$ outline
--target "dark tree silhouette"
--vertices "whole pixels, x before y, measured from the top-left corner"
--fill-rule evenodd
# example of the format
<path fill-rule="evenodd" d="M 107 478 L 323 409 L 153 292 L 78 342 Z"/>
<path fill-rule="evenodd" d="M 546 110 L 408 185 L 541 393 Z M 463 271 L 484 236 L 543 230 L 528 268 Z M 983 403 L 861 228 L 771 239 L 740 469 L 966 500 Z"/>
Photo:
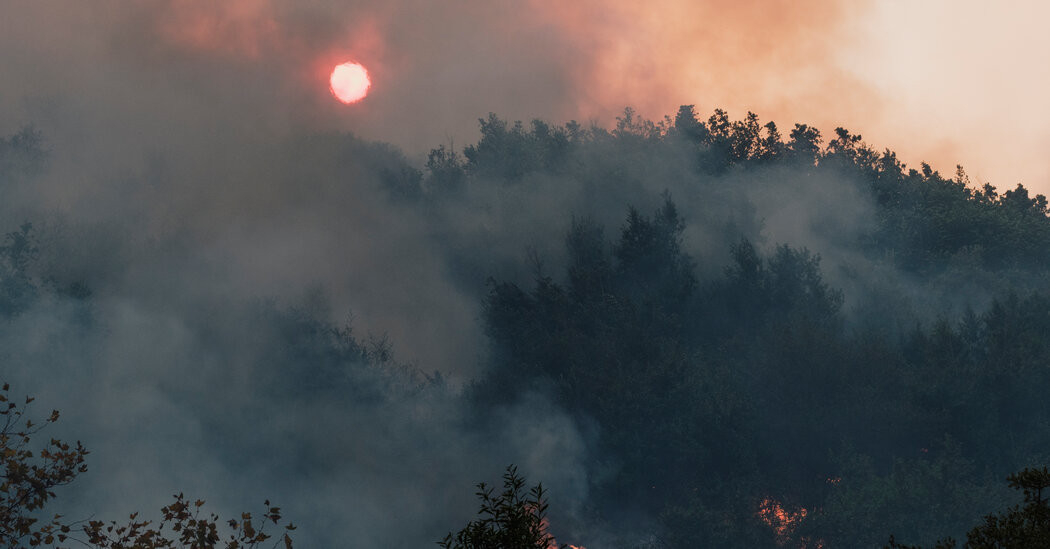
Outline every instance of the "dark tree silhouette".
<path fill-rule="evenodd" d="M 509 465 L 503 476 L 503 491 L 497 494 L 484 482 L 478 484 L 477 496 L 481 501 L 477 519 L 471 521 L 461 530 L 454 535 L 450 532 L 438 545 L 446 549 L 549 549 L 557 547 L 555 539 L 548 531 L 546 516 L 548 506 L 541 483 L 525 492 L 526 479 L 519 475 L 515 466 Z"/>
<path fill-rule="evenodd" d="M 1023 505 L 1016 505 L 1007 511 L 999 514 L 990 514 L 985 517 L 983 523 L 976 526 L 967 533 L 964 549 L 1044 549 L 1050 546 L 1050 506 L 1044 492 L 1050 485 L 1050 471 L 1045 467 L 1041 469 L 1025 469 L 1008 477 L 1009 486 L 1022 491 L 1024 495 Z M 886 549 L 921 549 L 920 546 L 899 544 L 892 535 Z M 937 541 L 933 549 L 952 549 L 956 547 L 956 541 L 950 538 Z"/>
<path fill-rule="evenodd" d="M 9 547 L 67 545 L 72 542 L 99 549 L 155 549 L 166 548 L 205 549 L 256 549 L 273 536 L 264 531 L 267 523 L 280 524 L 281 510 L 265 501 L 266 511 L 256 519 L 249 513 L 242 513 L 239 520 L 228 520 L 225 529 L 216 514 L 201 516 L 202 500 L 190 501 L 181 494 L 175 495 L 174 502 L 161 509 L 163 519 L 159 522 L 138 519 L 139 512 L 131 514 L 127 523 L 92 520 L 72 522 L 57 514 L 47 519 L 43 509 L 57 496 L 55 489 L 71 484 L 78 475 L 87 471 L 86 457 L 89 453 L 78 441 L 74 446 L 53 438 L 38 449 L 34 449 L 34 438 L 49 425 L 59 421 L 59 411 L 53 411 L 42 423 L 35 422 L 26 415 L 33 398 L 28 397 L 20 404 L 10 400 L 8 383 L 4 383 L 0 389 L 0 516 L 0 546 Z M 292 547 L 292 538 L 284 532 L 273 546 L 283 545 L 287 549 Z M 295 528 L 290 522 L 284 527 L 289 531 Z"/>

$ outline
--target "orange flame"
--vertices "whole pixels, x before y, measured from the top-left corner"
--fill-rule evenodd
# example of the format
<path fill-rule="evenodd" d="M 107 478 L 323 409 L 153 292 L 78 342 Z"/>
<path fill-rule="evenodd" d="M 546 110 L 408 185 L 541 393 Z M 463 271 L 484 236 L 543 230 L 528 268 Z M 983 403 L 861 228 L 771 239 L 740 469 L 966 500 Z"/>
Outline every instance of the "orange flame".
<path fill-rule="evenodd" d="M 778 546 L 785 546 L 793 541 L 792 535 L 808 514 L 808 509 L 800 507 L 795 511 L 788 510 L 782 503 L 770 497 L 766 497 L 761 501 L 757 515 L 760 520 L 772 528 Z M 824 549 L 824 541 L 819 539 L 814 541 L 807 537 L 803 537 L 797 541 L 799 549 Z"/>
<path fill-rule="evenodd" d="M 790 540 L 791 535 L 808 513 L 807 509 L 801 507 L 796 511 L 789 511 L 779 502 L 770 497 L 766 497 L 759 505 L 758 517 L 765 523 L 771 527 L 775 533 L 778 545 L 783 545 Z"/>

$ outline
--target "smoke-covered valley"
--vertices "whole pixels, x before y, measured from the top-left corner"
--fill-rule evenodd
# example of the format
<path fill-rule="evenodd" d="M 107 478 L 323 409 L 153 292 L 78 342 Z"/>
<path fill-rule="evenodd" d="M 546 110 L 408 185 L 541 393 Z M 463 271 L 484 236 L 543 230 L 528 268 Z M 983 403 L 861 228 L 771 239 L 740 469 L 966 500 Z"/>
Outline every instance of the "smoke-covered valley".
<path fill-rule="evenodd" d="M 63 494 L 68 516 L 114 516 L 160 506 L 169 493 L 182 491 L 212 499 L 224 511 L 269 496 L 300 524 L 299 539 L 311 546 L 429 544 L 471 513 L 471 485 L 514 463 L 552 488 L 554 526 L 565 539 L 595 547 L 644 543 L 693 544 L 675 515 L 694 505 L 663 483 L 711 486 L 713 503 L 739 506 L 732 535 L 756 536 L 746 502 L 765 495 L 808 506 L 835 501 L 819 480 L 844 476 L 840 453 L 868 464 L 861 474 L 879 480 L 886 462 L 919 451 L 908 444 L 942 445 L 936 459 L 971 460 L 984 479 L 1020 457 L 988 457 L 947 418 L 901 409 L 934 397 L 908 394 L 878 403 L 880 390 L 946 391 L 895 369 L 941 359 L 908 357 L 928 337 L 953 337 L 955 323 L 976 323 L 993 299 L 1046 288 L 1036 242 L 1009 242 L 1000 235 L 937 234 L 974 221 L 954 206 L 1005 217 L 1023 188 L 1000 198 L 929 171 L 904 173 L 889 152 L 877 154 L 844 130 L 825 145 L 804 125 L 783 141 L 752 117 L 733 123 L 719 111 L 703 122 L 687 106 L 659 125 L 625 111 L 613 127 L 509 123 L 494 115 L 481 120 L 482 139 L 460 151 L 439 145 L 419 167 L 393 146 L 341 133 L 290 134 L 125 159 L 84 174 L 42 133 L 28 128 L 3 140 L 5 247 L 3 356 L 7 381 L 67 415 L 57 434 L 86 441 L 92 452 L 90 472 Z M 874 539 L 846 531 L 838 540 L 875 541 L 897 527 L 884 509 Z M 908 412 L 928 423 L 897 434 L 883 432 L 908 425 Z M 1046 217 L 1024 215 L 1026 227 L 1045 232 Z M 673 478 L 689 469 L 724 480 Z M 727 495 L 724 481 L 735 477 L 744 495 Z M 980 510 L 968 509 L 948 516 L 962 524 Z M 885 353 L 877 368 L 856 354 Z M 653 494 L 631 494 L 638 482 L 652 483 Z M 824 405 L 845 413 L 832 425 Z M 710 528 L 701 514 L 690 528 Z M 938 191 L 956 202 L 928 199 Z M 1046 208 L 1041 196 L 1025 208 Z"/>

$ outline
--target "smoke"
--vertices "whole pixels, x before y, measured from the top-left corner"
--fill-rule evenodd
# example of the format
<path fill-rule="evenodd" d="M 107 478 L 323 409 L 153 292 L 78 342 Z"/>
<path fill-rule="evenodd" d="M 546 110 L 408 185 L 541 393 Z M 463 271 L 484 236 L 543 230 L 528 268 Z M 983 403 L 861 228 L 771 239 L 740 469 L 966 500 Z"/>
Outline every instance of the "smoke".
<path fill-rule="evenodd" d="M 741 237 L 807 246 L 823 255 L 833 282 L 859 297 L 870 291 L 872 281 L 835 273 L 867 271 L 848 244 L 874 224 L 872 204 L 847 180 L 808 180 L 803 187 L 781 184 L 798 174 L 772 171 L 751 175 L 745 190 L 736 177 L 701 178 L 680 155 L 638 155 L 612 142 L 589 146 L 579 164 L 604 168 L 586 173 L 529 175 L 517 182 L 479 180 L 449 200 L 417 203 L 424 150 L 443 143 L 457 149 L 477 138 L 477 118 L 491 111 L 508 118 L 610 122 L 626 103 L 657 117 L 686 102 L 832 125 L 838 112 L 884 112 L 879 94 L 837 65 L 832 50 L 859 9 L 839 2 L 633 3 L 579 2 L 364 2 L 238 0 L 231 2 L 8 3 L 0 20 L 0 136 L 31 124 L 42 133 L 49 153 L 44 173 L 0 181 L 2 232 L 29 220 L 39 243 L 38 280 L 61 289 L 80 282 L 93 292 L 87 300 L 51 291 L 0 330 L 0 369 L 16 390 L 36 395 L 42 407 L 64 411 L 56 436 L 85 441 L 92 470 L 67 494 L 68 516 L 116 517 L 159 508 L 174 491 L 208 499 L 226 516 L 269 498 L 297 523 L 304 546 L 428 544 L 472 516 L 474 482 L 496 479 L 507 463 L 562 491 L 553 493 L 556 520 L 570 520 L 586 501 L 590 473 L 584 465 L 594 435 L 540 395 L 531 395 L 480 424 L 462 400 L 462 386 L 485 368 L 486 344 L 478 318 L 487 276 L 526 283 L 537 273 L 521 265 L 531 253 L 541 274 L 562 275 L 565 235 L 574 216 L 591 218 L 614 236 L 629 205 L 652 212 L 669 192 L 686 217 L 685 245 L 705 275 L 721 273 L 731 243 Z M 350 108 L 333 101 L 326 88 L 330 67 L 349 58 L 367 65 L 373 78 L 373 95 Z M 373 355 L 392 350 L 393 358 L 366 361 L 332 341 L 326 327 L 348 324 Z"/>
<path fill-rule="evenodd" d="M 206 2 L 101 3 L 89 6 L 20 5 L 4 26 L 6 56 L 1 67 L 10 84 L 1 98 L 2 112 L 42 125 L 49 122 L 43 111 L 75 108 L 77 112 L 52 113 L 55 120 L 78 114 L 76 127 L 107 127 L 108 141 L 126 135 L 122 147 L 159 138 L 171 129 L 277 131 L 290 128 L 347 129 L 418 152 L 451 138 L 466 142 L 476 135 L 475 117 L 491 111 L 512 118 L 608 120 L 628 103 L 653 118 L 686 103 L 756 110 L 776 119 L 791 117 L 829 124 L 840 122 L 842 107 L 872 109 L 871 94 L 835 64 L 834 46 L 849 42 L 845 24 L 862 9 L 833 1 L 713 3 L 667 1 L 642 7 L 632 3 L 563 3 L 540 0 L 524 3 L 459 2 L 449 5 L 409 0 L 394 3 L 238 0 L 216 7 Z M 366 64 L 373 77 L 373 96 L 349 109 L 328 98 L 326 79 L 332 66 L 348 57 Z"/>
<path fill-rule="evenodd" d="M 726 108 L 738 117 L 750 109 L 785 126 L 801 119 L 828 132 L 838 124 L 863 132 L 876 147 L 892 146 L 908 153 L 902 158 L 912 165 L 924 160 L 945 172 L 961 162 L 980 180 L 1010 187 L 1018 181 L 1045 192 L 1046 168 L 1038 153 L 1047 141 L 1033 92 L 1044 87 L 1047 76 L 1037 56 L 1046 46 L 1037 29 L 1022 30 L 1042 19 L 1046 7 L 1032 1 L 1010 10 L 990 10 L 976 2 L 912 4 L 808 0 L 804 2 L 574 2 L 491 3 L 464 1 L 440 5 L 421 1 L 365 2 L 237 0 L 218 7 L 206 2 L 93 3 L 90 7 L 27 2 L 8 6 L 3 28 L 5 90 L 0 91 L 0 129 L 7 133 L 28 122 L 44 126 L 74 117 L 81 141 L 94 142 L 84 128 L 106 127 L 108 144 L 125 134 L 120 148 L 169 145 L 155 142 L 174 128 L 214 131 L 238 126 L 255 134 L 298 129 L 352 130 L 373 139 L 396 143 L 415 157 L 439 142 L 471 142 L 477 134 L 474 120 L 491 110 L 511 119 L 608 120 L 627 104 L 649 117 L 660 117 L 684 103 Z M 362 104 L 346 108 L 329 98 L 326 80 L 331 67 L 349 57 L 367 65 L 374 79 L 374 93 Z"/>
<path fill-rule="evenodd" d="M 54 436 L 82 440 L 92 451 L 89 473 L 61 496 L 68 517 L 118 518 L 137 510 L 148 516 L 178 491 L 209 500 L 210 507 L 227 517 L 271 498 L 300 528 L 296 537 L 305 545 L 427 546 L 474 515 L 473 484 L 494 479 L 512 461 L 528 476 L 565 487 L 554 496 L 567 514 L 586 497 L 585 442 L 576 425 L 540 396 L 480 426 L 469 416 L 458 387 L 479 369 L 484 353 L 476 295 L 449 275 L 438 235 L 418 210 L 389 199 L 389 180 L 413 183 L 412 167 L 397 149 L 328 130 L 349 128 L 369 137 L 402 137 L 415 148 L 441 142 L 453 124 L 470 124 L 479 110 L 499 110 L 530 93 L 504 97 L 520 84 L 545 92 L 518 107 L 531 110 L 559 95 L 556 75 L 533 81 L 552 52 L 532 52 L 511 70 L 491 71 L 508 53 L 496 51 L 483 67 L 466 62 L 474 47 L 450 38 L 457 29 L 488 43 L 523 20 L 479 2 L 479 18 L 507 19 L 502 31 L 419 2 L 402 18 L 390 7 L 250 3 L 198 4 L 21 5 L 4 17 L 0 127 L 8 136 L 25 123 L 35 125 L 48 144 L 47 170 L 36 177 L 3 181 L 5 233 L 29 219 L 39 240 L 38 280 L 42 286 L 81 283 L 93 292 L 87 301 L 51 293 L 2 327 L 3 378 L 65 414 Z M 376 94 L 358 109 L 343 110 L 327 96 L 327 70 L 348 54 L 372 68 Z M 390 341 L 395 359 L 374 363 L 338 354 L 324 327 L 349 322 L 361 342 L 374 338 L 377 353 Z M 460 92 L 480 80 L 498 101 L 487 106 Z M 463 58 L 458 76 L 440 63 L 441 55 Z M 556 47 L 539 29 L 518 39 Z M 416 46 L 397 50 L 385 42 L 399 35 Z M 444 37 L 448 45 L 427 51 L 421 44 Z M 455 80 L 455 87 L 433 85 L 439 79 Z M 426 381 L 440 370 L 448 382 Z"/>

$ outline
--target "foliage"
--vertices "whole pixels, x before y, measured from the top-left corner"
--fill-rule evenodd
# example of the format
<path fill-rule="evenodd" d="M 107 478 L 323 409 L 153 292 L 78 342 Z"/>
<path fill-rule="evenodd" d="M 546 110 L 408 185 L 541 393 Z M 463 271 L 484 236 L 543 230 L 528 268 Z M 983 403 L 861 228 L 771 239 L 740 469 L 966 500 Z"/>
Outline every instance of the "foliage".
<path fill-rule="evenodd" d="M 483 316 L 493 349 L 493 366 L 472 388 L 477 405 L 500 406 L 529 391 L 549 391 L 566 410 L 599 427 L 599 453 L 616 463 L 593 487 L 599 514 L 636 511 L 659 518 L 666 547 L 738 544 L 754 547 L 774 542 L 768 527 L 753 519 L 757 503 L 773 498 L 808 511 L 797 535 L 834 546 L 879 542 L 884 523 L 907 524 L 906 533 L 927 535 L 930 523 L 959 528 L 973 520 L 979 502 L 999 498 L 992 477 L 1046 451 L 1050 406 L 1038 393 L 1050 380 L 1046 364 L 1047 297 L 1003 294 L 982 312 L 925 324 L 910 316 L 912 330 L 902 330 L 876 310 L 851 312 L 865 323 L 848 321 L 844 293 L 826 282 L 819 254 L 787 244 L 760 246 L 745 237 L 728 246 L 729 263 L 720 271 L 700 264 L 683 250 L 686 221 L 667 193 L 662 206 L 648 216 L 630 206 L 617 238 L 609 243 L 603 227 L 586 218 L 574 219 L 566 237 L 567 265 L 562 279 L 538 273 L 531 288 L 491 279 Z M 611 133 L 575 134 L 574 151 L 615 142 L 626 158 L 648 162 L 663 145 L 674 154 L 697 154 L 694 169 L 702 174 L 749 173 L 782 163 L 810 178 L 826 173 L 865 183 L 877 213 L 874 228 L 852 244 L 870 260 L 936 283 L 949 283 L 952 266 L 992 273 L 1044 269 L 1050 256 L 1045 198 L 1029 196 L 1023 187 L 1006 195 L 971 188 L 962 170 L 949 180 L 929 168 L 907 171 L 891 151 L 877 155 L 857 136 L 839 127 L 825 147 L 817 129 L 798 124 L 784 143 L 775 125 L 763 125 L 752 115 L 735 123 L 721 110 L 702 123 L 687 105 L 667 124 L 646 124 L 628 110 Z M 920 503 L 934 492 L 946 503 L 933 508 Z"/>
<path fill-rule="evenodd" d="M 0 137 L 0 190 L 4 190 L 10 184 L 22 178 L 39 173 L 43 169 L 48 153 L 43 136 L 39 131 L 32 127 L 25 127 L 10 137 Z"/>
<path fill-rule="evenodd" d="M 684 226 L 670 197 L 651 219 L 630 208 L 618 242 L 609 247 L 600 228 L 586 221 L 576 221 L 566 240 L 570 258 L 567 288 L 544 276 L 529 293 L 510 283 L 492 283 L 486 303 L 485 318 L 500 364 L 475 389 L 478 399 L 508 402 L 531 383 L 546 383 L 566 409 L 604 425 L 600 448 L 619 459 L 618 473 L 597 491 L 618 504 L 661 510 L 668 519 L 690 514 L 689 508 L 747 508 L 754 495 L 739 491 L 736 482 L 748 482 L 751 468 L 769 460 L 764 476 L 788 476 L 785 467 L 805 468 L 805 463 L 827 458 L 821 454 L 799 453 L 797 465 L 781 456 L 767 456 L 748 439 L 748 433 L 762 432 L 772 439 L 793 435 L 822 448 L 824 435 L 809 424 L 784 424 L 801 413 L 817 418 L 829 404 L 808 397 L 784 399 L 779 392 L 791 387 L 819 391 L 835 379 L 834 358 L 814 369 L 814 359 L 837 333 L 836 317 L 841 297 L 822 282 L 816 256 L 782 246 L 767 260 L 745 241 L 738 249 L 736 266 L 726 270 L 726 278 L 713 287 L 699 289 L 692 258 L 681 250 L 680 238 Z M 699 538 L 683 532 L 671 534 L 701 545 L 748 534 L 759 525 L 720 527 L 718 513 L 703 511 L 712 521 L 701 525 L 675 522 L 683 527 L 708 532 L 712 537 Z M 787 378 L 756 393 L 752 376 Z M 751 338 L 760 325 L 771 348 L 755 349 Z M 810 387 L 792 381 L 790 375 L 814 381 Z M 758 401 L 777 411 L 755 408 Z M 765 421 L 767 412 L 777 423 Z"/>
<path fill-rule="evenodd" d="M 18 230 L 5 234 L 0 249 L 0 317 L 13 317 L 26 310 L 38 295 L 40 288 L 29 269 L 40 254 L 31 223 L 24 223 Z"/>
<path fill-rule="evenodd" d="M 461 530 L 454 535 L 450 532 L 438 545 L 446 549 L 549 549 L 558 547 L 553 536 L 548 533 L 546 514 L 548 506 L 542 484 L 538 484 L 525 493 L 525 479 L 517 473 L 516 466 L 510 465 L 503 476 L 503 492 L 494 495 L 494 490 L 483 482 L 478 485 L 477 497 L 482 501 L 478 512 L 479 518 L 471 521 Z"/>
<path fill-rule="evenodd" d="M 479 119 L 482 137 L 477 144 L 467 146 L 464 150 L 464 156 L 467 160 L 466 167 L 469 172 L 478 176 L 503 178 L 509 180 L 516 180 L 531 172 L 539 170 L 557 170 L 565 158 L 570 146 L 570 134 L 566 128 L 554 128 L 540 120 L 532 121 L 530 130 L 526 130 L 521 122 L 509 124 L 491 112 L 487 119 Z"/>
<path fill-rule="evenodd" d="M 443 145 L 429 152 L 426 167 L 431 176 L 428 185 L 432 192 L 452 193 L 461 191 L 465 183 L 466 173 L 462 160 L 456 151 Z"/>
<path fill-rule="evenodd" d="M 26 417 L 27 407 L 34 399 L 27 397 L 22 405 L 10 400 L 8 383 L 4 383 L 0 391 L 0 414 L 4 418 L 0 432 L 0 463 L 3 473 L 0 489 L 0 544 L 13 547 L 23 543 L 35 546 L 43 544 L 50 545 L 56 540 L 63 542 L 69 537 L 70 527 L 62 522 L 57 514 L 47 522 L 42 523 L 39 516 L 48 501 L 56 497 L 54 490 L 72 482 L 77 475 L 86 471 L 85 457 L 88 453 L 78 441 L 74 446 L 52 438 L 38 451 L 34 451 L 30 445 L 33 437 L 48 425 L 59 420 L 59 411 L 54 411 L 40 424 Z"/>
<path fill-rule="evenodd" d="M 527 269 L 498 264 L 483 296 L 482 320 L 491 345 L 491 363 L 467 391 L 479 418 L 532 392 L 543 392 L 594 434 L 587 463 L 594 516 L 613 524 L 638 516 L 663 547 L 774 547 L 784 538 L 759 517 L 770 501 L 800 518 L 790 541 L 842 547 L 878 545 L 889 528 L 910 539 L 933 540 L 932 524 L 958 537 L 984 507 L 1002 500 L 997 477 L 1050 457 L 1050 400 L 1045 398 L 1050 350 L 1050 212 L 1047 199 L 1020 185 L 1006 191 L 971 181 L 962 167 L 946 176 L 925 163 L 910 169 L 890 150 L 877 151 L 844 127 L 825 133 L 804 123 L 780 128 L 750 112 L 738 121 L 719 108 L 705 118 L 687 104 L 656 123 L 627 108 L 612 127 L 506 121 L 493 114 L 480 120 L 480 140 L 457 150 L 451 143 L 432 150 L 420 172 L 391 147 L 369 145 L 347 135 L 321 136 L 293 146 L 290 178 L 338 182 L 369 174 L 405 209 L 420 205 L 418 221 L 437 242 L 456 233 L 438 225 L 453 216 L 427 215 L 450 203 L 455 216 L 472 209 L 476 195 L 527 198 L 538 204 L 570 197 L 593 217 L 566 218 L 563 270 L 520 283 Z M 265 305 L 248 318 L 256 364 L 269 378 L 266 397 L 305 399 L 325 394 L 367 403 L 416 392 L 389 374 L 398 369 L 385 338 L 359 342 L 348 328 L 332 327 L 326 310 L 283 310 Z M 764 228 L 751 199 L 767 191 L 777 200 L 827 199 L 806 208 L 836 210 L 843 192 L 864 206 L 865 221 L 849 232 L 815 226 L 807 246 Z M 39 273 L 37 235 L 28 223 L 0 242 L 0 318 L 14 320 L 47 294 L 46 273 Z M 499 495 L 481 490 L 483 517 L 443 543 L 487 543 L 512 531 L 538 543 L 536 514 L 542 494 L 522 495 L 523 481 L 508 471 L 518 488 Z M 6 190 L 36 169 L 44 149 L 37 134 L 30 131 L 0 142 L 0 184 Z M 177 497 L 161 526 L 219 544 L 215 518 L 201 518 L 188 500 Z M 93 523 L 99 536 L 111 525 L 123 544 L 152 528 Z M 1001 515 L 985 531 L 1023 531 L 1008 515 Z M 228 333 L 217 323 L 199 329 L 216 346 Z M 254 540 L 242 519 L 225 543 Z M 506 249 L 476 260 L 481 271 L 505 259 Z M 495 243 L 512 242 L 490 224 L 478 230 Z M 456 257 L 485 254 L 455 241 Z M 33 522 L 28 536 L 47 535 L 47 524 Z M 609 223 L 609 204 L 623 217 Z M 59 446 L 47 456 L 78 449 Z"/>
<path fill-rule="evenodd" d="M 975 188 L 961 166 L 953 177 L 945 177 L 924 163 L 917 169 L 908 169 L 891 149 L 879 152 L 864 143 L 861 136 L 839 127 L 827 143 L 819 130 L 806 124 L 795 124 L 786 141 L 774 122 L 764 123 L 751 111 L 742 120 L 732 121 L 726 111 L 718 109 L 705 121 L 699 120 L 693 105 L 685 105 L 673 116 L 654 124 L 627 107 L 611 132 L 595 127 L 584 129 L 576 121 L 558 127 L 536 119 L 527 128 L 521 121 L 510 123 L 493 114 L 480 121 L 481 139 L 463 149 L 462 158 L 452 147 L 432 149 L 428 159 L 428 187 L 432 192 L 461 187 L 469 180 L 520 181 L 529 174 L 544 173 L 587 179 L 589 170 L 622 178 L 624 169 L 662 160 L 691 157 L 699 186 L 713 182 L 715 177 L 735 172 L 752 172 L 778 166 L 787 167 L 806 177 L 824 176 L 860 181 L 877 206 L 878 227 L 856 244 L 875 256 L 892 257 L 899 267 L 927 274 L 947 266 L 954 257 L 975 253 L 984 268 L 996 270 L 1008 268 L 1039 269 L 1050 261 L 1050 211 L 1045 195 L 1032 195 L 1022 184 L 1001 193 L 990 183 Z M 616 150 L 615 157 L 595 156 L 594 151 L 610 146 Z"/>
<path fill-rule="evenodd" d="M 214 514 L 204 517 L 199 514 L 204 501 L 198 500 L 191 503 L 181 494 L 177 494 L 173 503 L 161 508 L 163 520 L 154 528 L 152 521 L 137 520 L 138 513 L 131 514 L 127 524 L 89 520 L 83 527 L 87 545 L 102 549 L 151 549 L 172 548 L 209 549 L 220 547 L 227 549 L 250 549 L 259 547 L 273 536 L 264 532 L 267 523 L 279 524 L 281 516 L 279 507 L 270 507 L 269 501 L 263 502 L 267 509 L 262 515 L 259 526 L 254 525 L 251 513 L 242 513 L 240 520 L 233 519 L 226 521 L 230 531 L 224 538 L 220 533 L 220 518 Z M 288 533 L 283 533 L 273 547 L 282 545 L 287 549 L 292 549 L 292 540 Z M 288 524 L 284 529 L 293 531 L 295 526 Z"/>
<path fill-rule="evenodd" d="M 1016 505 L 1004 513 L 987 515 L 982 523 L 976 526 L 967 533 L 966 549 L 1037 549 L 1050 547 L 1050 504 L 1043 494 L 1044 490 L 1050 487 L 1050 471 L 1044 467 L 1040 469 L 1027 468 L 1017 473 L 1011 474 L 1007 479 L 1010 487 L 1021 490 L 1024 495 L 1024 506 Z M 949 537 L 937 542 L 933 549 L 952 549 L 956 547 L 956 541 Z M 891 536 L 887 549 L 922 549 L 917 546 L 900 544 Z"/>
<path fill-rule="evenodd" d="M 40 424 L 25 416 L 32 398 L 28 398 L 20 405 L 10 400 L 8 384 L 4 383 L 0 392 L 0 414 L 4 420 L 0 435 L 0 467 L 3 473 L 0 489 L 0 545 L 11 547 L 24 546 L 50 546 L 74 542 L 99 549 L 144 549 L 167 548 L 208 549 L 219 547 L 227 549 L 246 549 L 259 547 L 273 536 L 264 531 L 267 523 L 280 524 L 281 510 L 265 501 L 266 509 L 257 524 L 250 513 L 242 513 L 240 520 L 227 520 L 229 534 L 222 534 L 218 515 L 201 516 L 202 499 L 191 502 L 181 494 L 174 496 L 175 501 L 161 510 L 163 518 L 159 523 L 138 519 L 138 513 L 131 514 L 127 524 L 94 520 L 68 522 L 58 513 L 46 521 L 41 520 L 44 507 L 56 497 L 55 488 L 71 484 L 78 475 L 87 471 L 86 457 L 89 453 L 78 441 L 74 446 L 53 438 L 37 451 L 32 450 L 33 438 L 47 426 L 59 420 L 59 411 L 54 411 Z M 292 547 L 291 537 L 285 532 L 274 546 Z M 289 523 L 285 528 L 290 531 L 296 527 Z"/>

